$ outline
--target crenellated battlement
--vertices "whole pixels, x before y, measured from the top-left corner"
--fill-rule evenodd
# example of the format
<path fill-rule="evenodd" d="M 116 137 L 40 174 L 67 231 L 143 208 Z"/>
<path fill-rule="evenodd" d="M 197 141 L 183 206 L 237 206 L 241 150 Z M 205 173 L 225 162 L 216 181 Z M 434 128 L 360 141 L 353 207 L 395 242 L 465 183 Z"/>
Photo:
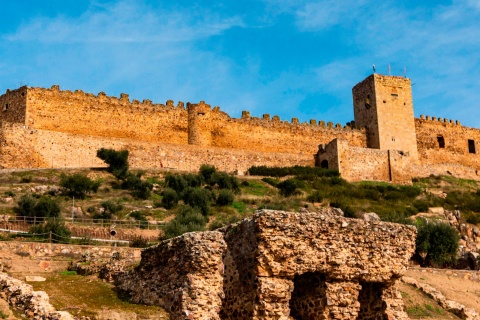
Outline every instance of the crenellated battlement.
<path fill-rule="evenodd" d="M 440 117 L 420 115 L 420 118 L 415 119 L 418 120 L 429 122 L 435 122 L 453 125 L 456 125 L 461 126 L 461 125 L 460 121 L 446 118 L 442 118 Z"/>

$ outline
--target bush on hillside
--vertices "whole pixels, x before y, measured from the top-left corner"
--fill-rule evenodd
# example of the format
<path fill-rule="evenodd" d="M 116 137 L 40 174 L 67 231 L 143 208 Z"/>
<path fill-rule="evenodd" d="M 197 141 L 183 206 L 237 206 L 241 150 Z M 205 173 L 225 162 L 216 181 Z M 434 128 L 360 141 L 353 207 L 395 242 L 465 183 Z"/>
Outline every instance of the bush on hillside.
<path fill-rule="evenodd" d="M 193 208 L 188 205 L 183 205 L 179 210 L 175 218 L 166 224 L 164 230 L 164 235 L 160 236 L 160 240 L 172 238 L 187 232 L 198 231 L 204 231 L 208 219 L 202 214 L 198 208 Z"/>
<path fill-rule="evenodd" d="M 281 182 L 276 186 L 279 190 L 281 195 L 288 197 L 298 193 L 296 180 L 292 179 L 288 179 Z"/>
<path fill-rule="evenodd" d="M 219 194 L 217 198 L 216 203 L 219 206 L 228 206 L 232 204 L 234 200 L 234 195 L 232 191 L 230 190 L 220 190 Z"/>
<path fill-rule="evenodd" d="M 119 151 L 112 149 L 100 148 L 102 149 L 97 150 L 97 157 L 103 160 L 108 166 L 107 171 L 113 174 L 117 179 L 122 180 L 126 178 L 128 171 L 129 167 L 128 162 L 128 157 L 129 153 L 128 150 L 123 150 Z"/>
<path fill-rule="evenodd" d="M 102 181 L 98 180 L 95 181 L 84 175 L 77 173 L 78 174 L 68 175 L 62 174 L 60 178 L 60 183 L 59 183 L 63 190 L 63 193 L 71 197 L 75 197 L 79 199 L 84 199 L 87 194 L 92 193 L 96 193 Z"/>
<path fill-rule="evenodd" d="M 337 170 L 325 169 L 317 167 L 300 166 L 286 167 L 278 167 L 256 166 L 252 166 L 247 170 L 248 174 L 253 175 L 264 176 L 279 177 L 283 177 L 289 175 L 298 175 L 296 176 L 305 175 L 314 175 L 318 177 L 328 177 L 339 176 L 339 172 Z"/>
<path fill-rule="evenodd" d="M 203 177 L 204 181 L 208 184 L 210 184 L 214 175 L 217 171 L 215 167 L 215 166 L 210 165 L 206 164 L 202 164 L 199 170 L 199 174 Z"/>
<path fill-rule="evenodd" d="M 13 210 L 19 216 L 29 217 L 33 219 L 27 219 L 28 222 L 33 223 L 34 221 L 33 217 L 42 218 L 55 218 L 60 216 L 61 211 L 60 207 L 56 201 L 48 197 L 40 197 L 38 200 L 30 194 L 26 194 L 21 197 L 16 206 Z"/>
<path fill-rule="evenodd" d="M 153 188 L 153 184 L 147 181 L 141 179 L 143 172 L 139 172 L 136 174 L 128 173 L 125 178 L 121 185 L 123 189 L 131 190 L 133 197 L 139 199 L 147 199 L 151 196 L 151 191 Z"/>
<path fill-rule="evenodd" d="M 165 189 L 162 193 L 162 205 L 164 208 L 168 210 L 173 208 L 177 206 L 179 199 L 178 195 L 176 191 L 172 189 Z"/>
<path fill-rule="evenodd" d="M 459 245 L 459 237 L 458 232 L 447 224 L 443 223 L 437 223 L 430 221 L 424 222 L 418 226 L 418 231 L 416 243 L 416 258 L 423 266 L 446 267 L 455 265 L 457 257 L 457 253 Z"/>
<path fill-rule="evenodd" d="M 185 204 L 189 205 L 194 208 L 199 208 L 202 214 L 206 216 L 209 212 L 210 208 L 210 204 L 212 199 L 212 192 L 206 189 L 189 187 L 184 190 L 182 198 Z"/>

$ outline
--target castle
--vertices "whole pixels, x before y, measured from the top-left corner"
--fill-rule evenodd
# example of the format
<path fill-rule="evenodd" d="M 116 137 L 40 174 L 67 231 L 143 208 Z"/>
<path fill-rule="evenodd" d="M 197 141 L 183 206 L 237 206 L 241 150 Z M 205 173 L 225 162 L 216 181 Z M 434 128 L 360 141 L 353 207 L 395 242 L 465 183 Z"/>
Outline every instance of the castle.
<path fill-rule="evenodd" d="M 373 180 L 409 183 L 414 176 L 427 176 L 431 174 L 449 174 L 466 178 L 478 179 L 479 158 L 477 154 L 480 130 L 463 126 L 457 121 L 427 116 L 414 119 L 410 79 L 402 77 L 372 74 L 353 88 L 354 121 L 344 125 L 312 120 L 308 123 L 301 123 L 294 117 L 291 122 L 283 121 L 277 116 L 264 115 L 260 118 L 251 116 L 249 112 L 243 110 L 241 118 L 232 118 L 218 107 L 213 108 L 202 101 L 197 104 L 178 102 L 177 106 L 170 100 L 163 104 L 155 104 L 148 100 L 130 100 L 128 94 L 121 94 L 120 98 L 111 97 L 102 92 L 96 95 L 79 91 L 62 91 L 57 84 L 49 89 L 26 87 L 10 90 L 0 97 L 0 168 L 56 168 L 105 166 L 96 156 L 96 151 L 101 148 L 128 149 L 130 153 L 130 165 L 134 168 L 166 168 L 194 171 L 203 163 L 211 164 L 222 170 L 243 174 L 252 165 L 280 166 L 303 165 L 338 169 L 343 177 L 350 181 Z"/>

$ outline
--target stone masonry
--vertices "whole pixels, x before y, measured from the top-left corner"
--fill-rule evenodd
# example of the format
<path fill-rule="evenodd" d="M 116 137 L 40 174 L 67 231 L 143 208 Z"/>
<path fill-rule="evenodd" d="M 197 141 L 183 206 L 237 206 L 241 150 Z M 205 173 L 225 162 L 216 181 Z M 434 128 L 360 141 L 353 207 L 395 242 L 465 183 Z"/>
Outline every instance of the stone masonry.
<path fill-rule="evenodd" d="M 414 227 L 377 221 L 368 222 L 363 220 L 344 218 L 335 208 L 325 208 L 316 213 L 298 213 L 267 210 L 258 211 L 252 218 L 218 230 L 185 234 L 144 250 L 140 265 L 135 269 L 119 276 L 116 281 L 118 287 L 130 294 L 133 301 L 142 303 L 159 305 L 167 309 L 174 319 L 408 319 L 396 284 L 405 272 L 409 259 L 414 252 L 416 231 Z"/>
<path fill-rule="evenodd" d="M 212 107 L 204 102 L 188 103 L 168 101 L 163 105 L 147 100 L 131 100 L 124 92 L 118 97 L 111 97 L 102 92 L 95 95 L 81 91 L 61 90 L 57 84 L 48 89 L 25 87 L 7 91 L 0 98 L 0 168 L 42 168 L 97 167 L 106 165 L 95 156 L 99 147 L 130 150 L 130 167 L 139 169 L 160 168 L 195 171 L 204 163 L 214 165 L 220 170 L 242 174 L 252 165 L 281 166 L 318 166 L 339 170 L 342 177 L 350 181 L 375 180 L 399 183 L 411 183 L 411 177 L 435 174 L 448 174 L 471 179 L 480 179 L 480 129 L 463 127 L 458 121 L 440 117 L 425 116 L 415 119 L 410 80 L 403 77 L 372 74 L 352 89 L 355 120 L 344 125 L 313 119 L 301 124 L 297 118 L 286 121 L 268 113 L 256 118 L 244 110 L 240 118 L 233 118 L 218 107 Z"/>

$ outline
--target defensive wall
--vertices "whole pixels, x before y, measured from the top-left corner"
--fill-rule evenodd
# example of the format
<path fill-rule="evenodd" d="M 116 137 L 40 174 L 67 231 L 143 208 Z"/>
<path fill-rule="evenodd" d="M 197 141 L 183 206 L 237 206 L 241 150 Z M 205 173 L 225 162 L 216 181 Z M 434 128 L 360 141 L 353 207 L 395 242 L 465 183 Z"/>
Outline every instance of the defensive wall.
<path fill-rule="evenodd" d="M 129 150 L 131 166 L 138 168 L 158 168 L 165 167 L 183 170 L 197 170 L 201 164 L 210 163 L 223 170 L 242 173 L 252 165 L 313 165 L 318 143 L 325 143 L 340 136 L 354 146 L 366 146 L 364 131 L 311 119 L 309 123 L 300 123 L 294 118 L 292 122 L 280 121 L 278 116 L 265 115 L 261 118 L 252 117 L 245 111 L 240 119 L 232 118 L 217 107 L 213 108 L 203 102 L 194 104 L 179 102 L 176 106 L 170 100 L 165 104 L 155 104 L 148 100 L 130 101 L 128 95 L 122 93 L 120 98 L 106 96 L 103 92 L 95 95 L 79 91 L 62 91 L 56 85 L 49 89 L 23 87 L 0 96 L 1 105 L 6 106 L 1 114 L 0 151 L 0 166 L 4 168 L 87 167 L 105 165 L 96 156 L 96 150 L 103 147 Z"/>
<path fill-rule="evenodd" d="M 172 319 L 389 319 L 408 319 L 396 284 L 406 270 L 410 256 L 414 253 L 416 232 L 414 227 L 377 221 L 369 222 L 363 220 L 343 218 L 335 208 L 326 208 L 316 213 L 298 213 L 268 210 L 258 211 L 251 219 L 214 231 L 188 233 L 143 250 L 141 264 L 136 269 L 119 276 L 116 283 L 119 288 L 129 293 L 134 302 L 163 306 L 170 313 Z"/>
<path fill-rule="evenodd" d="M 168 101 L 164 104 L 153 103 L 149 100 L 131 100 L 127 94 L 121 94 L 119 98 L 108 96 L 102 92 L 96 95 L 79 91 L 60 90 L 57 84 L 48 89 L 24 87 L 8 91 L 0 97 L 0 168 L 97 167 L 105 164 L 95 156 L 98 148 L 128 149 L 130 153 L 130 165 L 134 168 L 169 168 L 194 172 L 201 164 L 208 163 L 216 166 L 221 170 L 242 174 L 252 165 L 282 166 L 299 165 L 326 165 L 330 168 L 339 169 L 342 176 L 350 181 L 376 180 L 406 183 L 414 176 L 427 176 L 431 174 L 452 174 L 460 177 L 477 179 L 480 168 L 480 129 L 463 127 L 458 121 L 426 116 L 414 119 L 410 80 L 406 78 L 373 74 L 352 88 L 355 120 L 344 126 L 314 119 L 301 123 L 295 118 L 285 121 L 265 113 L 262 117 L 253 117 L 245 110 L 240 118 L 232 118 L 218 107 L 212 107 L 202 101 L 196 104 Z"/>

